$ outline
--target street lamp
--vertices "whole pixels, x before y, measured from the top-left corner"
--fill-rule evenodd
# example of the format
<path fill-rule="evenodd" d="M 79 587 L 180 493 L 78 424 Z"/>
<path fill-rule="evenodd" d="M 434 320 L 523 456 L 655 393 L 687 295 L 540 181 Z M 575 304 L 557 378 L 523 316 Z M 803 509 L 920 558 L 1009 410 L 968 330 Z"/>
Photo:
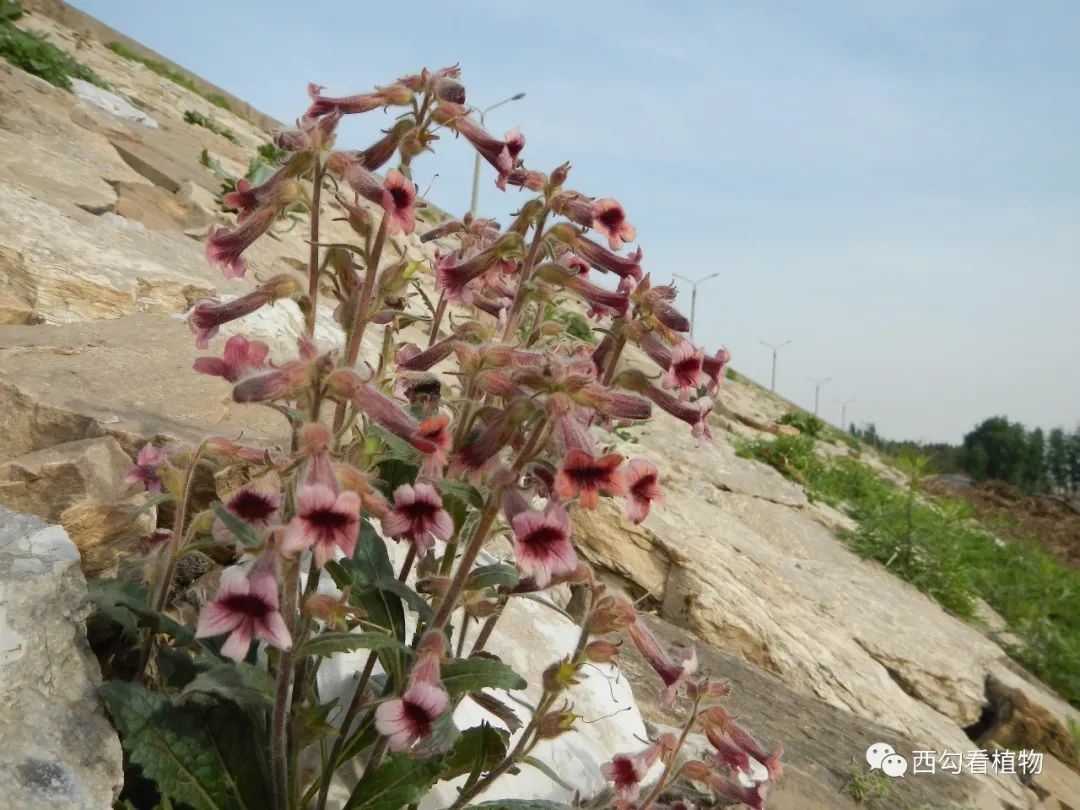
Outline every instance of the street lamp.
<path fill-rule="evenodd" d="M 855 402 L 855 399 L 849 399 L 847 400 L 842 400 L 841 402 L 842 406 L 841 429 L 842 432 L 846 432 L 847 428 L 846 421 L 846 409 L 848 404 Z"/>
<path fill-rule="evenodd" d="M 475 158 L 473 181 L 471 206 L 470 210 L 472 218 L 476 217 L 478 205 L 479 182 L 481 167 L 481 158 L 478 151 Z M 522 99 L 525 95 L 525 92 L 520 92 L 493 104 L 482 110 L 474 109 L 479 115 L 479 121 L 482 128 L 484 125 L 484 118 L 487 113 L 496 108 L 505 104 Z"/>
<path fill-rule="evenodd" d="M 720 275 L 720 272 L 716 272 L 709 275 L 693 280 L 678 274 L 672 274 L 677 278 L 681 279 L 691 284 L 692 290 L 690 324 L 690 337 L 692 342 L 694 337 L 694 326 L 696 303 L 696 293 L 697 285 Z"/>
<path fill-rule="evenodd" d="M 777 353 L 779 349 L 786 345 L 790 344 L 793 340 L 788 340 L 778 344 L 771 344 L 764 341 L 759 341 L 764 345 L 768 347 L 772 350 L 772 366 L 770 391 L 775 392 L 776 365 L 777 361 Z"/>
<path fill-rule="evenodd" d="M 830 378 L 824 378 L 819 380 L 817 379 L 808 377 L 807 379 L 815 383 L 815 393 L 814 416 L 818 416 L 819 404 L 820 387 L 832 379 Z"/>

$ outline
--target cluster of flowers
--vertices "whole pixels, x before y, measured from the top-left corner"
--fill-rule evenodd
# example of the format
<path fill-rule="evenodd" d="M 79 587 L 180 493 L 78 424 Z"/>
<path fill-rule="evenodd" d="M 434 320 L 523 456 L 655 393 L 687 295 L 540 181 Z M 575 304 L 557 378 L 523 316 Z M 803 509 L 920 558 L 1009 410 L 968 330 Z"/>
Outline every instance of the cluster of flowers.
<path fill-rule="evenodd" d="M 677 777 L 694 780 L 760 809 L 767 785 L 730 782 L 723 769 L 750 774 L 750 757 L 779 773 L 779 762 L 716 705 L 702 705 L 726 694 L 724 685 L 699 675 L 693 650 L 676 663 L 666 654 L 626 600 L 607 593 L 578 558 L 573 543 L 573 510 L 597 508 L 601 497 L 622 499 L 629 520 L 639 524 L 663 498 L 655 465 L 603 450 L 592 428 L 650 419 L 654 405 L 687 424 L 697 439 L 710 439 L 708 419 L 729 358 L 723 349 L 709 355 L 685 338 L 690 323 L 674 306 L 675 287 L 655 284 L 642 269 L 642 251 L 620 252 L 637 235 L 619 202 L 567 189 L 568 163 L 546 174 L 524 167 L 520 131 L 497 138 L 475 124 L 456 67 L 409 76 L 367 94 L 335 98 L 310 85 L 311 106 L 294 128 L 275 137 L 287 157 L 273 176 L 257 188 L 241 183 L 223 202 L 238 213 L 236 227 L 211 229 L 205 256 L 229 277 L 245 276 L 245 251 L 299 201 L 312 212 L 309 279 L 281 273 L 231 301 L 199 300 L 187 318 L 198 347 L 206 348 L 222 326 L 280 300 L 293 299 L 308 318 L 295 358 L 274 364 L 267 344 L 235 334 L 219 356 L 199 357 L 194 370 L 228 380 L 237 402 L 270 404 L 289 420 L 292 451 L 278 454 L 213 437 L 185 458 L 189 475 L 181 474 L 175 451 L 146 446 L 128 479 L 175 493 L 180 503 L 172 532 L 157 532 L 146 544 L 160 550 L 156 607 L 163 607 L 176 561 L 191 538 L 204 531 L 238 560 L 222 576 L 220 591 L 199 615 L 197 638 L 228 636 L 220 652 L 240 662 L 256 638 L 279 650 L 279 705 L 301 663 L 290 656 L 308 635 L 327 628 L 354 628 L 361 617 L 346 593 L 332 597 L 317 591 L 318 577 L 333 560 L 354 555 L 362 522 L 379 523 L 383 536 L 409 543 L 402 585 L 414 570 L 416 592 L 431 603 L 432 617 L 415 635 L 411 667 L 394 694 L 371 708 L 380 739 L 368 753 L 370 769 L 386 751 L 405 751 L 425 740 L 453 704 L 439 677 L 452 641 L 450 619 L 463 614 L 486 622 L 472 653 L 480 652 L 507 599 L 562 583 L 574 583 L 590 595 L 577 650 L 550 669 L 531 725 L 507 759 L 461 793 L 461 807 L 543 740 L 571 730 L 576 716 L 553 706 L 588 662 L 611 661 L 620 647 L 603 636 L 624 630 L 663 680 L 665 705 L 685 686 L 694 706 L 687 727 L 703 728 L 716 750 L 715 762 L 676 762 L 682 741 L 665 735 L 641 753 L 616 757 L 605 769 L 621 808 L 661 808 L 659 796 Z M 533 191 L 506 229 L 481 217 L 444 221 L 417 236 L 443 245 L 432 263 L 439 303 L 431 306 L 426 347 L 399 339 L 403 328 L 416 325 L 416 263 L 382 263 L 387 238 L 416 232 L 422 206 L 410 177 L 412 161 L 430 148 L 442 129 L 464 138 L 497 171 L 496 185 Z M 244 466 L 249 478 L 204 519 L 187 520 L 190 470 L 206 457 Z M 501 532 L 512 537 L 518 584 L 487 590 L 471 588 L 470 577 L 484 544 Z M 366 151 L 335 150 L 335 132 L 342 117 L 384 108 L 402 111 L 394 124 Z M 580 300 L 603 330 L 598 344 L 573 339 L 549 316 L 562 295 Z M 337 188 L 337 202 L 362 244 L 323 248 L 319 239 L 321 194 Z M 319 294 L 336 298 L 334 314 L 346 336 L 344 351 L 323 351 L 312 341 Z M 370 324 L 384 327 L 384 356 L 373 374 L 360 373 L 360 341 Z M 410 480 L 386 489 L 378 464 L 392 452 L 409 463 Z M 476 492 L 466 520 L 452 518 L 447 499 L 464 485 Z M 628 343 L 638 347 L 659 367 L 654 374 L 619 364 Z M 285 760 L 272 762 L 286 805 L 296 776 Z M 451 304 L 473 312 L 444 333 L 441 320 Z M 277 705 L 272 734 L 289 734 L 288 706 Z M 665 765 L 662 777 L 643 789 L 642 782 L 655 762 Z M 400 162 L 381 179 L 373 175 L 397 154 Z M 351 709 L 367 709 L 364 680 Z M 300 587 L 300 560 L 311 561 L 306 587 Z M 331 774 L 338 765 L 339 746 L 326 765 Z M 613 277 L 605 287 L 593 272 Z"/>

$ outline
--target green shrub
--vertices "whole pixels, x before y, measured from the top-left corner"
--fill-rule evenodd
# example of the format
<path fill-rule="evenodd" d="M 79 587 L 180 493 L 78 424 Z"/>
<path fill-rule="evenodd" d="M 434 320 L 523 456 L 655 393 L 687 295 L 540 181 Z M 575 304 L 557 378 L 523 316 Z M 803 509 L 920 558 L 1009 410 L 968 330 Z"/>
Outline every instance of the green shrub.
<path fill-rule="evenodd" d="M 740 379 L 738 375 L 734 369 L 729 366 L 725 372 L 725 378 L 733 381 L 737 381 Z"/>
<path fill-rule="evenodd" d="M 160 61 L 139 55 L 121 43 L 113 41 L 105 46 L 122 58 L 142 64 L 153 72 L 202 97 L 216 106 L 226 110 L 231 110 L 229 103 L 220 93 L 208 93 L 201 90 L 190 75 L 179 71 Z"/>
<path fill-rule="evenodd" d="M 39 35 L 18 29 L 0 16 L 0 56 L 15 66 L 41 78 L 53 85 L 69 91 L 72 89 L 71 78 L 77 78 L 103 88 L 109 87 L 94 71 L 74 59 L 68 54 Z"/>
<path fill-rule="evenodd" d="M 824 422 L 816 416 L 803 411 L 793 411 L 783 415 L 779 420 L 779 424 L 789 425 L 795 427 L 804 435 L 814 438 L 820 438 L 824 432 L 826 427 Z"/>
<path fill-rule="evenodd" d="M 22 15 L 23 11 L 19 3 L 15 0 L 0 0 L 0 21 L 14 21 L 19 19 Z"/>
<path fill-rule="evenodd" d="M 185 122 L 205 128 L 225 138 L 233 143 L 237 143 L 237 138 L 233 133 L 217 124 L 199 112 L 192 110 L 186 110 L 183 117 Z"/>

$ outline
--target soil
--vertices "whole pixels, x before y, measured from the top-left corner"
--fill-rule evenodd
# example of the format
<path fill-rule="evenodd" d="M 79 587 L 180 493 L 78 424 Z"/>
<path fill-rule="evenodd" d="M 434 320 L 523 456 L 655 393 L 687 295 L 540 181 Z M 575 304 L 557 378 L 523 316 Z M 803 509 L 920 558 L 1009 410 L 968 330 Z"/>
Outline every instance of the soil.
<path fill-rule="evenodd" d="M 961 489 L 939 479 L 927 482 L 926 489 L 933 494 L 964 499 L 972 505 L 979 521 L 1003 536 L 1018 539 L 1035 538 L 1049 551 L 1068 564 L 1080 567 L 1080 507 L 1059 496 L 1028 496 L 1014 486 L 1000 481 L 989 481 Z"/>

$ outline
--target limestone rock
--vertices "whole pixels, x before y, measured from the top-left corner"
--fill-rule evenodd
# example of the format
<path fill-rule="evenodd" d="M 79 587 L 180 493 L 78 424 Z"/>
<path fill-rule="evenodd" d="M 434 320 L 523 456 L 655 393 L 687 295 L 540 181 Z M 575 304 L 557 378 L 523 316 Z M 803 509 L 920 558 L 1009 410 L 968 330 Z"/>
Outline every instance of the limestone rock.
<path fill-rule="evenodd" d="M 85 582 L 78 566 L 79 553 L 61 528 L 0 508 L 0 792 L 5 806 L 22 810 L 108 810 L 123 784 L 120 742 L 98 703 L 95 692 L 101 673 L 84 636 L 84 621 L 89 609 Z"/>
<path fill-rule="evenodd" d="M 1042 773 L 1034 776 L 1032 780 L 1032 789 L 1039 795 L 1041 800 L 1037 810 L 1078 810 L 1080 806 L 1080 774 L 1049 754 L 1044 760 Z"/>
<path fill-rule="evenodd" d="M 184 231 L 189 229 L 205 227 L 212 219 L 203 208 L 184 196 L 183 187 L 175 193 L 169 193 L 157 186 L 146 183 L 121 182 L 116 185 L 118 198 L 115 207 L 115 213 L 130 220 L 142 223 L 148 230 L 163 231 Z M 188 180 L 188 187 L 194 187 Z"/>
<path fill-rule="evenodd" d="M 109 502 L 124 495 L 122 480 L 133 463 L 114 438 L 104 436 L 59 444 L 15 458 L 0 465 L 0 505 L 56 523 L 64 511 L 74 504 L 87 499 Z"/>
<path fill-rule="evenodd" d="M 243 434 L 246 441 L 269 446 L 287 441 L 286 421 L 266 408 L 234 404 L 228 382 L 191 371 L 197 352 L 185 323 L 162 315 L 140 314 L 117 319 L 51 326 L 0 326 L 0 460 L 6 460 L 60 443 L 106 435 L 116 437 L 125 453 L 133 457 L 144 442 L 159 436 L 193 444 L 212 434 L 235 438 Z"/>

